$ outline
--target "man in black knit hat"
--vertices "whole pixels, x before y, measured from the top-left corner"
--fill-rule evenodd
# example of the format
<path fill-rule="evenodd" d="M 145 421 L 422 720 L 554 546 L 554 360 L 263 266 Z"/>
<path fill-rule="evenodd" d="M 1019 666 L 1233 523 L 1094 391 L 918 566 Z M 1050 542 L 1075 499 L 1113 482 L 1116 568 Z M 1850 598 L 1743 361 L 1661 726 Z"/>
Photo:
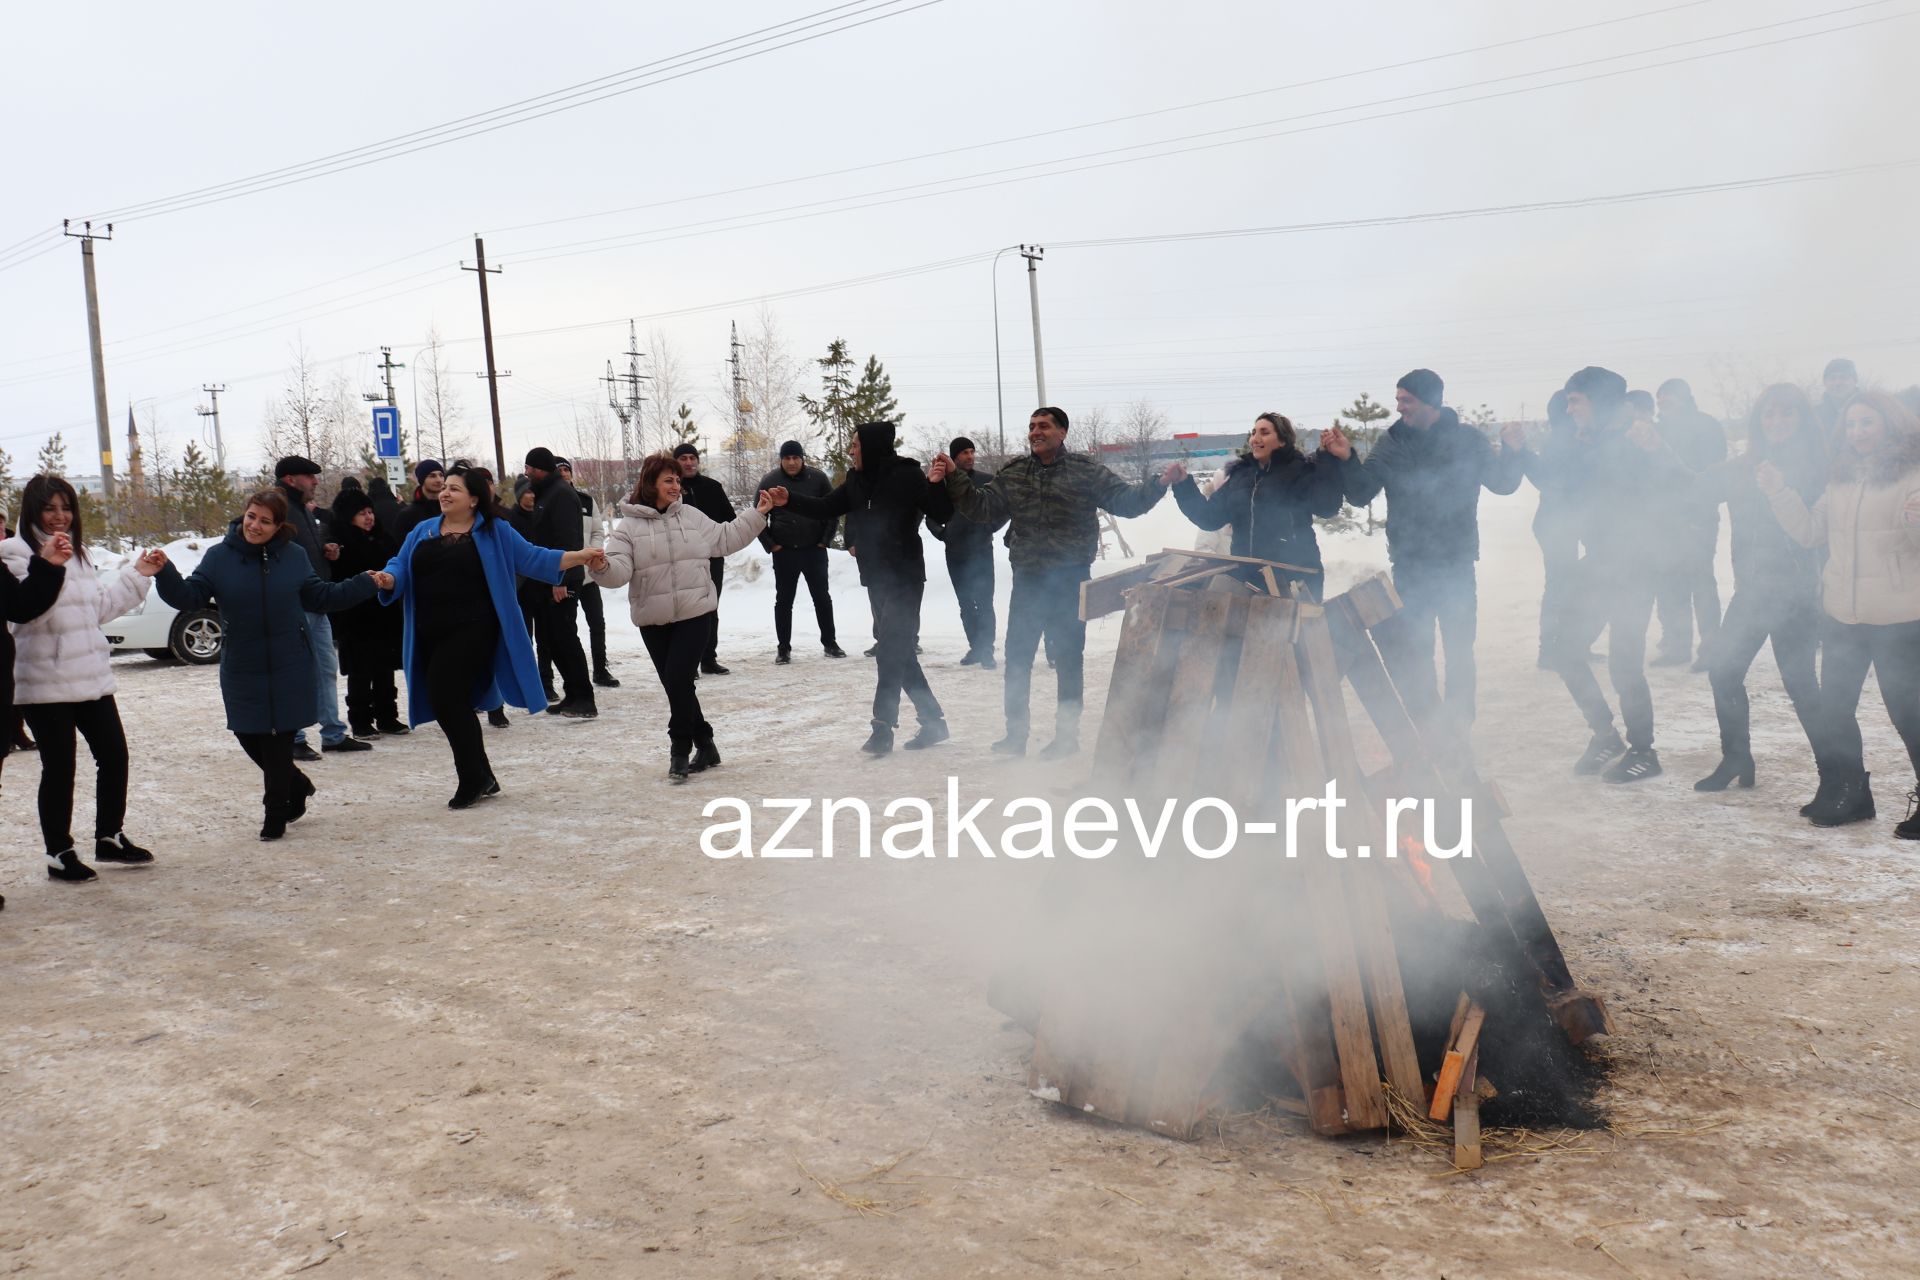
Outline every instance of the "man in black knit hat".
<path fill-rule="evenodd" d="M 828 547 L 840 521 L 803 516 L 784 505 L 771 509 L 759 541 L 771 554 L 775 580 L 776 664 L 790 664 L 793 604 L 801 578 L 807 584 L 824 653 L 831 659 L 847 656 L 838 645 L 828 574 Z M 804 448 L 798 440 L 789 440 L 780 445 L 778 466 L 761 478 L 759 493 L 778 487 L 804 498 L 827 498 L 834 488 L 824 472 L 806 464 Z"/>
<path fill-rule="evenodd" d="M 563 699 L 548 712 L 563 717 L 592 718 L 598 714 L 587 661 L 578 633 L 578 590 L 585 576 L 578 568 L 564 572 L 561 582 L 539 601 L 533 620 L 541 645 L 561 674 Z M 525 476 L 531 481 L 536 503 L 526 531 L 528 540 L 540 546 L 567 551 L 584 550 L 584 533 L 578 494 L 559 473 L 557 457 L 546 447 L 535 447 L 525 457 Z"/>
<path fill-rule="evenodd" d="M 621 682 L 611 674 L 607 656 L 605 618 L 601 587 L 587 578 L 577 592 L 581 611 L 588 624 L 593 684 L 598 687 L 617 688 Z M 597 549 L 604 545 L 605 533 L 591 494 L 576 487 L 582 515 L 584 548 Z M 555 462 L 559 473 L 569 485 L 574 485 L 574 471 L 569 459 L 557 456 Z"/>
<path fill-rule="evenodd" d="M 718 524 L 728 524 L 738 517 L 720 482 L 700 474 L 700 456 L 698 448 L 690 442 L 682 442 L 672 452 L 681 474 L 682 501 Z M 730 670 L 720 664 L 717 657 L 717 641 L 719 628 L 718 597 L 723 587 L 725 562 L 723 557 L 711 557 L 708 566 L 716 592 L 716 606 L 713 616 L 713 635 L 699 669 L 702 674 L 725 675 Z"/>
<path fill-rule="evenodd" d="M 994 603 L 995 575 L 992 534 L 1007 523 L 1006 515 L 997 515 L 988 523 L 980 523 L 957 510 L 950 521 L 928 520 L 928 530 L 944 542 L 946 559 L 969 647 L 960 665 L 977 664 L 988 670 L 996 667 L 994 653 L 997 624 Z M 955 437 L 947 453 L 956 469 L 966 471 L 975 489 L 991 484 L 993 474 L 976 469 L 976 446 L 968 437 Z"/>
<path fill-rule="evenodd" d="M 1400 416 L 1362 459 L 1338 427 L 1322 432 L 1321 448 L 1339 467 L 1347 501 L 1361 507 L 1384 491 L 1388 502 L 1387 543 L 1395 587 L 1404 607 L 1375 633 L 1411 715 L 1422 724 L 1464 741 L 1474 717 L 1476 672 L 1473 650 L 1477 626 L 1478 501 L 1481 488 L 1502 496 L 1517 491 L 1528 455 L 1524 430 L 1514 423 L 1503 428 L 1498 449 L 1478 429 L 1461 424 L 1455 411 L 1444 406 L 1443 380 L 1431 370 L 1417 369 L 1400 378 L 1395 394 Z M 1435 628 L 1444 647 L 1445 695 L 1442 701 L 1436 664 Z"/>

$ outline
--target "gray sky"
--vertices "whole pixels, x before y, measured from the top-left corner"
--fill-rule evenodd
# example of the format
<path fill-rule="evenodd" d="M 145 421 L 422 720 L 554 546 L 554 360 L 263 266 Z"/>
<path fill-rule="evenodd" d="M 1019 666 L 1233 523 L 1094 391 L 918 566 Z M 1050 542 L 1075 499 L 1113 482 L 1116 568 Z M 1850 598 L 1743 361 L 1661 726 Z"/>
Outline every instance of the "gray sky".
<path fill-rule="evenodd" d="M 1591 4 L 1152 4 L 945 0 L 835 35 L 404 157 L 181 212 L 121 217 L 99 256 L 109 399 L 117 436 L 131 399 L 153 409 L 173 450 L 199 428 L 200 383 L 222 381 L 231 462 L 260 462 L 258 422 L 297 341 L 371 390 L 381 343 L 405 361 L 437 324 L 460 371 L 482 368 L 471 234 L 507 269 L 492 284 L 509 453 L 570 437 L 573 401 L 600 402 L 605 361 L 625 347 L 627 316 L 669 335 L 696 386 L 695 415 L 713 424 L 729 320 L 752 321 L 755 303 L 646 319 L 1038 242 L 1050 399 L 1075 412 L 1151 397 L 1182 430 L 1233 430 L 1270 408 L 1317 428 L 1362 390 L 1384 400 L 1406 368 L 1435 367 L 1455 404 L 1533 414 L 1573 368 L 1601 362 L 1642 386 L 1685 375 L 1711 409 L 1775 377 L 1812 378 L 1829 355 L 1855 355 L 1866 378 L 1901 387 L 1920 378 L 1911 223 L 1916 168 L 1635 203 L 1257 237 L 1072 248 L 1075 241 L 1362 219 L 1595 197 L 1911 160 L 1920 105 L 1914 6 L 1824 0 L 1606 0 Z M 23 475 L 49 432 L 64 429 L 73 461 L 91 454 L 92 412 L 77 244 L 4 250 L 37 229 L 318 158 L 625 70 L 816 11 L 825 1 L 695 6 L 340 3 L 309 12 L 242 3 L 92 4 L 84 29 L 57 7 L 16 7 L 0 62 L 0 110 L 13 125 L 0 216 L 0 442 Z M 988 432 L 996 414 L 989 268 L 975 263 L 771 303 L 796 356 L 811 360 L 834 335 L 885 360 L 910 427 Z M 1020 259 L 1007 254 L 999 271 L 1008 418 L 1022 422 L 1035 392 Z M 461 378 L 474 438 L 484 435 L 484 385 Z M 1640 13 L 1580 34 L 1444 55 Z"/>

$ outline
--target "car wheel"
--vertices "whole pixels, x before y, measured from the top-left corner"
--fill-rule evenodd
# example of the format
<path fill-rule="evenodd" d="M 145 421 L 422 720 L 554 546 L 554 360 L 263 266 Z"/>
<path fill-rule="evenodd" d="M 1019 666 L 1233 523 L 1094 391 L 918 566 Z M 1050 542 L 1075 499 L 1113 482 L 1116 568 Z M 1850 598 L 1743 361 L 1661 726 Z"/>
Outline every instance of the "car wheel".
<path fill-rule="evenodd" d="M 217 609 L 202 609 L 179 615 L 172 626 L 169 639 L 169 652 L 183 662 L 195 665 L 208 665 L 219 661 L 223 644 L 224 632 L 222 621 Z"/>

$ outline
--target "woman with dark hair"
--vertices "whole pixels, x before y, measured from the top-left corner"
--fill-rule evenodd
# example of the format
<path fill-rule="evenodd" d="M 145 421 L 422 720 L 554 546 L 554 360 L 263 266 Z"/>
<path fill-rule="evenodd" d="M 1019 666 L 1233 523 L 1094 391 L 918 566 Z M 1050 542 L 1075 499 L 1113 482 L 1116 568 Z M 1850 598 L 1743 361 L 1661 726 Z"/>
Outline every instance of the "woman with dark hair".
<path fill-rule="evenodd" d="M 766 512 L 786 501 L 787 491 L 779 486 L 761 490 L 755 508 L 722 525 L 682 501 L 681 475 L 675 458 L 658 453 L 647 459 L 633 492 L 616 510 L 616 521 L 604 547 L 604 567 L 589 570 L 592 580 L 603 588 L 628 587 L 630 610 L 669 701 L 670 781 L 683 783 L 690 774 L 722 763 L 709 725 L 704 718 L 695 687 L 696 672 L 710 642 L 718 596 L 709 568 L 709 559 L 729 555 L 749 545 L 765 526 Z"/>
<path fill-rule="evenodd" d="M 371 600 L 377 585 L 390 585 L 391 579 L 373 567 L 331 583 L 318 576 L 305 552 L 291 541 L 287 500 L 278 489 L 253 494 L 220 543 L 208 549 L 191 575 L 184 578 L 164 557 L 157 586 L 162 599 L 183 613 L 218 604 L 224 632 L 220 661 L 220 681 L 228 728 L 263 775 L 263 841 L 281 839 L 290 823 L 303 817 L 316 786 L 294 763 L 294 732 L 312 723 L 319 710 L 307 621 L 308 613 L 343 613 Z"/>
<path fill-rule="evenodd" d="M 1783 685 L 1820 762 L 1818 714 L 1819 684 L 1814 670 L 1820 619 L 1818 555 L 1789 538 L 1755 480 L 1759 467 L 1769 464 L 1805 506 L 1815 506 L 1827 483 L 1828 467 L 1824 430 L 1806 393 L 1793 384 L 1775 384 L 1762 393 L 1750 412 L 1747 453 L 1703 470 L 1695 481 L 1690 505 L 1729 508 L 1735 591 L 1712 641 L 1703 643 L 1719 723 L 1722 760 L 1712 773 L 1694 784 L 1697 791 L 1720 791 L 1736 780 L 1744 788 L 1755 784 L 1745 677 L 1761 646 L 1770 641 Z"/>
<path fill-rule="evenodd" d="M 406 734 L 409 728 L 398 717 L 395 673 L 401 665 L 402 621 L 400 614 L 370 599 L 338 613 L 333 622 L 339 665 L 347 680 L 347 707 L 350 732 L 356 738 Z M 376 508 L 370 496 L 358 489 L 341 488 L 332 505 L 333 537 L 340 549 L 338 558 L 327 564 L 331 581 L 346 581 L 369 571 L 382 570 L 398 549 L 399 542 L 378 525 Z"/>
<path fill-rule="evenodd" d="M 1344 498 L 1340 472 L 1331 466 L 1320 466 L 1297 448 L 1294 425 L 1283 415 L 1271 412 L 1258 416 L 1249 435 L 1247 453 L 1231 461 L 1211 493 L 1203 494 L 1191 476 L 1184 476 L 1173 486 L 1172 493 L 1182 512 L 1200 529 L 1211 531 L 1231 526 L 1230 554 L 1280 562 L 1298 568 L 1274 571 L 1280 580 L 1300 583 L 1315 602 L 1323 598 L 1324 570 L 1312 518 L 1337 515 Z M 1260 566 L 1246 565 L 1234 571 L 1249 582 L 1261 582 Z"/>
<path fill-rule="evenodd" d="M 34 475 L 22 493 L 18 536 L 0 543 L 0 562 L 22 582 L 42 549 L 62 538 L 73 551 L 54 605 L 34 620 L 15 625 L 15 697 L 39 743 L 42 770 L 38 793 L 39 816 L 50 878 L 75 882 L 95 879 L 96 873 L 80 859 L 71 830 L 77 735 L 84 738 L 97 766 L 94 861 L 135 865 L 152 862 L 153 854 L 129 841 L 124 831 L 129 767 L 128 747 L 117 709 L 109 646 L 101 627 L 141 603 L 165 559 L 158 551 L 145 554 L 110 582 L 103 582 L 85 552 L 79 497 L 71 485 L 59 476 Z"/>
<path fill-rule="evenodd" d="M 403 663 L 407 674 L 410 721 L 415 726 L 438 720 L 454 754 L 458 782 L 448 807 L 461 810 L 501 790 L 488 761 L 475 710 L 500 708 L 504 698 L 534 713 L 545 709 L 535 657 L 515 597 L 517 577 L 526 576 L 556 585 L 567 568 L 605 563 L 599 551 L 562 551 L 534 546 L 513 529 L 494 496 L 492 473 L 478 467 L 450 470 L 437 498 L 441 515 L 418 523 L 386 568 L 394 583 L 380 592 L 382 604 L 402 601 L 404 617 Z"/>
<path fill-rule="evenodd" d="M 1841 413 L 1842 442 L 1833 458 L 1827 491 L 1809 506 L 1781 466 L 1769 461 L 1756 469 L 1756 482 L 1788 535 L 1804 547 L 1828 549 L 1821 580 L 1822 627 L 1821 728 L 1815 752 L 1822 765 L 1822 787 L 1805 814 L 1817 826 L 1836 826 L 1876 816 L 1856 710 L 1868 668 L 1874 669 L 1889 717 L 1905 745 L 1911 764 L 1920 775 L 1920 575 L 1913 566 L 1920 561 L 1920 422 L 1889 394 L 1858 392 Z M 1919 789 L 1910 795 L 1910 815 L 1894 829 L 1899 838 L 1920 840 L 1920 815 L 1911 810 Z"/>

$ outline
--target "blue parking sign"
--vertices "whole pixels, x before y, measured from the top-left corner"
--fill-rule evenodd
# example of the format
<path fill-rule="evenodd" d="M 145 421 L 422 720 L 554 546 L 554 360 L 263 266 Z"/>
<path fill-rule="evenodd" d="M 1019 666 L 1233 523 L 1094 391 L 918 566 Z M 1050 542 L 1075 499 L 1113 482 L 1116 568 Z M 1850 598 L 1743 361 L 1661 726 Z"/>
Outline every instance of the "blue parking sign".
<path fill-rule="evenodd" d="M 376 458 L 398 458 L 402 456 L 398 409 L 392 406 L 380 405 L 373 408 L 372 413 Z"/>

